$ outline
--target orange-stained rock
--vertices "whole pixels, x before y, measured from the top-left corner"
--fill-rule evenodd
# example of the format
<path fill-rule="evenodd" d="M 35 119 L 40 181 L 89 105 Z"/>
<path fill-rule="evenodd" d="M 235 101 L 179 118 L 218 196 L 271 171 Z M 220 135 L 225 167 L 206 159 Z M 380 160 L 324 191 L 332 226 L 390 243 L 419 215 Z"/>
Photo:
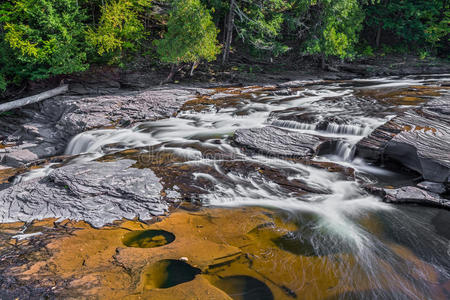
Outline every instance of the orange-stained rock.
<path fill-rule="evenodd" d="M 331 249 L 330 254 L 319 256 L 304 251 L 301 247 L 293 250 L 280 242 L 286 234 L 301 229 L 301 225 L 284 218 L 278 213 L 262 208 L 249 207 L 232 209 L 208 208 L 184 210 L 180 209 L 152 224 L 136 221 L 125 221 L 96 230 L 83 222 L 46 220 L 36 222 L 29 227 L 44 228 L 53 225 L 55 231 L 64 229 L 69 233 L 49 240 L 45 248 L 47 255 L 37 254 L 32 262 L 9 270 L 9 274 L 27 282 L 38 282 L 40 286 L 48 286 L 59 297 L 71 298 L 130 299 L 231 299 L 229 295 L 233 295 L 234 299 L 240 299 L 237 295 L 246 289 L 246 285 L 255 285 L 257 292 L 255 300 L 260 296 L 266 299 L 323 299 L 367 292 L 386 284 L 392 287 L 393 282 L 374 282 L 360 265 L 353 254 Z M 162 230 L 172 233 L 176 239 L 165 245 L 158 244 L 152 248 L 139 248 L 139 242 L 130 247 L 123 245 L 124 237 L 133 232 L 144 232 L 150 230 Z M 419 259 L 410 251 L 396 244 L 389 244 L 391 250 L 424 271 L 421 278 L 415 279 L 437 283 L 437 273 L 432 267 Z M 398 279 L 398 286 L 415 291 L 414 284 L 404 277 L 395 275 L 407 271 L 394 269 L 387 260 L 379 258 L 379 267 Z M 373 218 L 365 218 L 360 222 L 380 236 L 383 229 Z M 22 224 L 0 225 L 0 228 L 14 228 Z M 177 271 L 187 276 L 177 277 Z M 436 295 L 442 294 L 439 290 Z"/>

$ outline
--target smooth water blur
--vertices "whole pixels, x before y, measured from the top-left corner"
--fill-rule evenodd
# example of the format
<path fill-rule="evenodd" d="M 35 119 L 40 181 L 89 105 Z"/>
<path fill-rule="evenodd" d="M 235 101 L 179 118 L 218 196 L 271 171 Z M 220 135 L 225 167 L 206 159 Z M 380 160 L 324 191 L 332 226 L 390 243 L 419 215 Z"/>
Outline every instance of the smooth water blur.
<path fill-rule="evenodd" d="M 290 252 L 297 253 L 301 246 L 308 243 L 310 250 L 309 255 L 321 258 L 320 272 L 333 272 L 339 275 L 340 284 L 334 288 L 340 291 L 338 299 L 444 299 L 449 278 L 449 240 L 447 235 L 450 222 L 450 213 L 433 209 L 403 206 L 399 207 L 384 203 L 378 197 L 368 194 L 361 186 L 362 181 L 395 185 L 410 179 L 392 171 L 373 166 L 354 156 L 355 144 L 405 108 L 376 97 L 411 86 L 430 85 L 439 86 L 447 77 L 402 78 L 388 78 L 334 82 L 305 83 L 292 95 L 284 96 L 252 88 L 235 104 L 198 111 L 181 111 L 177 117 L 139 124 L 131 129 L 94 130 L 76 135 L 67 147 L 66 155 L 78 155 L 70 163 L 96 159 L 107 154 L 129 149 L 158 145 L 157 151 L 171 152 L 186 159 L 180 164 L 212 167 L 219 176 L 198 171 L 191 174 L 192 186 L 199 180 L 209 181 L 215 187 L 198 196 L 204 205 L 230 207 L 261 206 L 270 208 L 298 224 L 298 229 L 280 242 Z M 249 154 L 234 146 L 230 138 L 237 129 L 270 126 L 337 139 L 336 148 L 330 154 L 314 157 L 317 162 L 334 163 L 355 169 L 358 179 L 352 179 L 339 172 L 332 172 L 291 160 Z M 220 164 L 224 161 L 244 162 L 250 166 L 260 166 L 260 170 L 238 169 L 226 172 Z M 296 193 L 286 189 L 284 185 L 298 181 L 317 192 Z M 263 174 L 265 169 L 277 170 L 282 174 L 288 174 L 281 183 Z M 339 262 L 338 253 L 350 254 L 353 263 Z M 444 214 L 438 229 L 432 223 L 437 214 Z M 302 272 L 286 265 L 286 272 Z M 37 172 L 21 178 L 36 177 Z M 227 97 L 241 97 L 230 93 Z M 38 174 L 45 174 L 50 168 Z M 363 281 L 369 284 L 359 286 Z"/>

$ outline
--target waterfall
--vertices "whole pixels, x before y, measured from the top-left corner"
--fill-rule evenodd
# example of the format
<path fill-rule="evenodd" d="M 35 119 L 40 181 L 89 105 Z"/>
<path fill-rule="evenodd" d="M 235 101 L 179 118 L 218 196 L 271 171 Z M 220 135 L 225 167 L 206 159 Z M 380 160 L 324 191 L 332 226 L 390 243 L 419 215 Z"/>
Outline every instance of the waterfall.
<path fill-rule="evenodd" d="M 347 87 L 352 83 L 335 82 L 332 86 L 324 83 L 306 95 L 296 97 L 279 95 L 275 97 L 256 94 L 245 98 L 245 104 L 200 113 L 186 112 L 168 119 L 141 123 L 131 128 L 127 128 L 87 131 L 72 138 L 65 151 L 66 155 L 78 155 L 70 163 L 95 159 L 109 153 L 136 148 L 145 156 L 150 150 L 141 147 L 151 146 L 152 151 L 170 152 L 180 159 L 170 163 L 160 179 L 191 186 L 195 192 L 187 191 L 187 199 L 200 200 L 205 206 L 224 207 L 258 206 L 267 208 L 296 222 L 287 235 L 291 246 L 300 249 L 306 244 L 310 245 L 311 256 L 317 264 L 317 269 L 310 273 L 320 279 L 320 274 L 338 274 L 336 282 L 332 282 L 329 289 L 349 291 L 358 290 L 356 299 L 378 299 L 425 299 L 439 283 L 428 281 L 424 271 L 431 270 L 444 280 L 449 278 L 447 248 L 448 241 L 438 235 L 431 221 L 438 214 L 433 210 L 427 215 L 425 210 L 407 206 L 399 208 L 383 202 L 379 197 L 369 194 L 361 184 L 382 184 L 380 172 L 386 170 L 362 163 L 355 156 L 356 143 L 386 121 L 374 106 L 380 103 L 354 97 L 358 110 L 349 109 L 341 98 L 355 92 Z M 335 146 L 331 155 L 319 154 L 312 158 L 301 160 L 264 156 L 237 146 L 231 138 L 237 129 L 258 128 L 269 124 L 302 134 L 315 135 Z M 29 172 L 27 177 L 18 177 L 17 182 L 43 176 L 52 170 L 52 164 L 45 168 Z M 308 269 L 286 264 L 282 267 L 297 280 Z M 359 176 L 357 180 L 343 171 L 340 167 L 353 168 Z M 330 121 L 336 116 L 345 116 L 345 125 Z M 296 122 L 306 115 L 313 116 L 311 123 Z M 358 283 L 368 279 L 370 285 L 358 289 Z M 294 120 L 273 120 L 275 114 Z M 393 186 L 398 178 L 399 173 L 392 173 Z M 350 256 L 354 261 L 346 265 L 344 260 Z M 395 80 L 390 80 L 387 87 L 397 84 Z M 250 247 L 258 247 L 249 238 Z M 365 176 L 373 182 L 361 180 Z M 350 295 L 339 299 L 348 299 L 355 295 Z M 397 113 L 394 109 L 385 113 Z M 272 249 L 261 249 L 266 253 Z M 410 251 L 402 256 L 402 251 Z M 299 254 L 303 259 L 308 256 Z"/>
<path fill-rule="evenodd" d="M 308 130 L 316 130 L 317 124 L 302 123 L 294 121 L 288 120 L 274 120 L 271 124 L 271 125 L 280 127 L 285 128 L 291 129 Z"/>
<path fill-rule="evenodd" d="M 336 151 L 336 155 L 340 157 L 345 161 L 349 161 L 353 160 L 356 148 L 356 146 L 346 141 L 341 140 L 337 142 Z"/>
<path fill-rule="evenodd" d="M 370 133 L 371 129 L 370 127 L 366 126 L 362 126 L 355 124 L 345 124 L 329 123 L 325 131 L 335 134 L 353 135 L 364 136 L 368 135 Z"/>

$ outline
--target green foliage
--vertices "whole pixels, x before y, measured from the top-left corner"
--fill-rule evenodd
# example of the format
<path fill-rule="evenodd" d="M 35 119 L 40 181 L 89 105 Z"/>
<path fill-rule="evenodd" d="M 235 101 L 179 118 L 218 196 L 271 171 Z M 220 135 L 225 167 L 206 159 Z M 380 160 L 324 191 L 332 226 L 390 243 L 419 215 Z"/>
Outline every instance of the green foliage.
<path fill-rule="evenodd" d="M 87 68 L 84 41 L 84 23 L 86 16 L 80 8 L 76 0 L 17 0 L 8 4 L 9 8 L 7 16 L 2 19 L 4 34 L 3 39 L 13 51 L 16 56 L 17 63 L 31 65 L 29 77 L 33 79 L 44 78 L 51 75 L 64 74 L 85 70 Z"/>
<path fill-rule="evenodd" d="M 145 37 L 145 30 L 143 24 L 139 19 L 139 15 L 144 9 L 149 8 L 151 4 L 151 0 L 112 0 L 104 5 L 101 9 L 101 15 L 98 28 L 89 28 L 86 34 L 87 43 L 96 48 L 99 55 L 110 54 L 112 62 L 118 62 L 123 55 L 123 51 L 127 50 L 132 52 L 137 50 L 141 42 Z"/>
<path fill-rule="evenodd" d="M 0 91 L 5 91 L 7 86 L 7 84 L 6 80 L 2 74 L 0 74 Z"/>
<path fill-rule="evenodd" d="M 235 8 L 236 18 L 235 24 L 239 37 L 257 52 L 267 52 L 272 53 L 275 57 L 289 50 L 289 47 L 282 42 L 282 31 L 285 20 L 285 13 L 291 8 L 294 1 L 274 0 L 267 0 L 265 1 L 248 1 L 242 2 Z"/>
<path fill-rule="evenodd" d="M 362 55 L 366 57 L 370 57 L 374 56 L 374 49 L 369 45 L 368 45 L 363 49 L 362 54 Z"/>
<path fill-rule="evenodd" d="M 157 47 L 157 51 L 163 62 L 177 64 L 183 62 L 197 62 L 203 59 L 209 61 L 213 61 L 220 50 L 217 40 L 218 31 L 213 22 L 209 11 L 201 4 L 199 0 L 180 0 L 174 3 L 174 7 L 170 14 L 167 26 L 167 31 L 164 35 L 163 39 L 155 41 Z"/>
<path fill-rule="evenodd" d="M 426 59 L 430 54 L 427 50 L 423 50 L 423 49 L 419 51 L 419 58 L 422 60 Z"/>
<path fill-rule="evenodd" d="M 380 28 L 381 36 L 385 37 L 384 42 L 393 45 L 402 45 L 412 50 L 427 48 L 431 49 L 442 50 L 447 46 L 450 32 L 450 19 L 449 2 L 445 0 L 382 0 L 374 5 L 369 5 L 365 6 L 366 15 L 365 24 L 368 30 L 374 32 Z"/>
<path fill-rule="evenodd" d="M 152 4 L 150 0 L 2 0 L 0 4 L 0 90 L 5 90 L 8 84 L 18 84 L 28 79 L 33 80 L 86 70 L 90 63 L 112 63 L 121 65 L 130 58 L 143 54 L 153 60 L 176 64 L 214 60 L 221 49 L 217 40 L 219 31 L 216 27 L 226 29 L 227 17 L 230 12 L 230 0 L 161 0 Z M 311 55 L 325 59 L 330 57 L 350 59 L 358 53 L 363 56 L 414 53 L 423 59 L 439 54 L 448 57 L 450 50 L 450 1 L 444 0 L 236 0 L 233 10 L 234 20 L 232 45 L 234 50 L 265 57 L 282 55 L 289 51 L 289 55 Z M 239 48 L 235 47 L 239 39 Z"/>
<path fill-rule="evenodd" d="M 355 46 L 359 38 L 359 32 L 362 28 L 362 24 L 364 16 L 359 4 L 359 0 L 304 0 L 309 6 L 304 3 L 299 12 L 305 18 L 307 26 L 311 29 L 307 33 L 307 39 L 304 49 L 307 54 L 318 54 L 325 57 L 334 56 L 342 58 L 352 57 L 355 53 Z"/>

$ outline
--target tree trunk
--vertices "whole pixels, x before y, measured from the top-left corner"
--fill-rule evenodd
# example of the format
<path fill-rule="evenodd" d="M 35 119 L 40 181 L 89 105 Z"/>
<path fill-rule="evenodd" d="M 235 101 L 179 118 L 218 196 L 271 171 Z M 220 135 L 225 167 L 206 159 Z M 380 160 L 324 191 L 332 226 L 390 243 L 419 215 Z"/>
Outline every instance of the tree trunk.
<path fill-rule="evenodd" d="M 161 81 L 160 85 L 164 84 L 165 83 L 171 82 L 173 79 L 173 78 L 177 71 L 177 65 L 172 63 L 170 72 L 168 76 L 165 80 Z"/>
<path fill-rule="evenodd" d="M 380 23 L 378 26 L 376 38 L 376 48 L 379 48 L 380 43 L 381 31 L 382 27 Z"/>
<path fill-rule="evenodd" d="M 190 72 L 189 76 L 190 75 L 191 78 L 194 74 L 194 71 L 197 67 L 199 64 L 199 62 L 194 62 L 192 65 Z"/>
<path fill-rule="evenodd" d="M 223 53 L 222 64 L 225 64 L 228 60 L 231 44 L 234 25 L 234 17 L 235 13 L 234 12 L 235 0 L 230 0 L 230 8 L 229 10 L 227 23 L 226 30 L 226 35 L 224 48 Z"/>
<path fill-rule="evenodd" d="M 327 67 L 326 62 L 325 55 L 323 54 L 321 54 L 321 68 L 322 70 L 326 70 Z"/>
<path fill-rule="evenodd" d="M 173 76 L 174 78 L 175 74 L 182 70 L 185 65 L 184 64 L 180 64 L 176 63 L 178 64 L 173 64 L 171 65 L 171 69 L 169 74 L 167 78 L 160 83 L 160 85 L 173 81 Z"/>
<path fill-rule="evenodd" d="M 18 108 L 47 99 L 53 97 L 57 95 L 62 94 L 68 91 L 68 85 L 62 85 L 62 86 L 36 95 L 20 99 L 2 104 L 0 104 L 0 112 L 8 111 L 13 109 Z"/>

